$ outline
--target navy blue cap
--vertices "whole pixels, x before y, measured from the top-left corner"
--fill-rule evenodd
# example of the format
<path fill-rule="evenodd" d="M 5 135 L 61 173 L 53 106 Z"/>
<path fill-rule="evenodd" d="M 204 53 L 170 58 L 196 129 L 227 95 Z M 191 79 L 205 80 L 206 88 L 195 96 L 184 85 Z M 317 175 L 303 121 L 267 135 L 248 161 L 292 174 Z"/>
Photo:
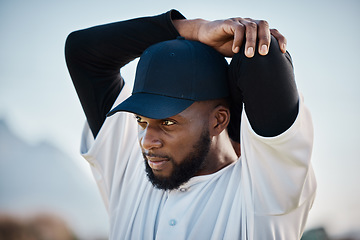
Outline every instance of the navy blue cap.
<path fill-rule="evenodd" d="M 119 111 L 131 112 L 146 117 L 154 119 L 164 119 L 175 115 L 183 111 L 196 101 L 201 101 L 225 98 L 229 96 L 228 82 L 227 78 L 228 64 L 224 57 L 214 49 L 200 42 L 187 40 L 181 37 L 177 39 L 161 42 L 151 46 L 143 52 L 138 63 L 132 95 L 109 112 L 106 116 L 110 116 Z"/>

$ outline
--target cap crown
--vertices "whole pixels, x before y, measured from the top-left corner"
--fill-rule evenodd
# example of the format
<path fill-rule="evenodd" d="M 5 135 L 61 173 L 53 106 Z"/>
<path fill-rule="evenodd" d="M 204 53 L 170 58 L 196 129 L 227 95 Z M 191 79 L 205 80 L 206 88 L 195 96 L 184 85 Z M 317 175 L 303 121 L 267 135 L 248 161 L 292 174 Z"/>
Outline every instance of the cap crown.
<path fill-rule="evenodd" d="M 135 79 L 133 94 L 142 93 L 147 93 L 160 95 L 170 97 L 198 101 L 222 98 L 229 96 L 229 91 L 227 81 L 227 74 L 228 66 L 227 62 L 223 56 L 212 48 L 206 45 L 196 41 L 190 41 L 183 38 L 177 38 L 179 39 L 162 42 L 149 47 L 142 55 L 138 64 Z"/>
<path fill-rule="evenodd" d="M 227 62 L 223 56 L 212 48 L 206 45 L 196 41 L 190 41 L 183 38 L 162 42 L 154 45 L 145 50 L 138 63 L 132 95 L 109 112 L 106 116 L 111 116 L 117 112 L 122 111 L 130 112 L 153 119 L 162 119 L 173 116 L 183 111 L 196 101 L 200 101 L 224 98 L 229 96 L 228 81 L 227 77 L 228 67 Z"/>

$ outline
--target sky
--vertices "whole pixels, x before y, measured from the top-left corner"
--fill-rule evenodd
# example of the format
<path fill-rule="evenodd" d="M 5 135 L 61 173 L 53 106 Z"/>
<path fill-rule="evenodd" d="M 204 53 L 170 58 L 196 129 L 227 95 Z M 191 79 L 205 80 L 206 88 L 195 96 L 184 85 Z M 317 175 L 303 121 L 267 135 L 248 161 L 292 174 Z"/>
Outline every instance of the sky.
<path fill-rule="evenodd" d="M 6 120 L 13 131 L 28 141 L 35 144 L 42 141 L 50 141 L 75 159 L 78 166 L 90 177 L 89 168 L 79 155 L 79 146 L 81 133 L 85 118 L 65 65 L 64 54 L 64 43 L 67 36 L 71 31 L 96 25 L 138 17 L 156 15 L 173 8 L 177 9 L 189 19 L 198 18 L 213 20 L 239 16 L 267 20 L 272 28 L 277 28 L 288 39 L 288 49 L 293 59 L 298 90 L 304 95 L 305 102 L 312 114 L 315 131 L 315 140 L 313 154 L 313 163 L 318 183 L 317 197 L 309 216 L 308 227 L 324 226 L 333 235 L 354 230 L 360 230 L 360 159 L 359 155 L 360 143 L 359 139 L 360 127 L 360 79 L 359 74 L 360 2 L 356 0 L 329 1 L 284 1 L 244 1 L 240 0 L 222 1 L 175 1 L 118 1 L 72 0 L 56 1 L 34 0 L 30 1 L 10 0 L 0 0 L 0 117 Z M 121 70 L 126 81 L 133 81 L 135 62 Z"/>

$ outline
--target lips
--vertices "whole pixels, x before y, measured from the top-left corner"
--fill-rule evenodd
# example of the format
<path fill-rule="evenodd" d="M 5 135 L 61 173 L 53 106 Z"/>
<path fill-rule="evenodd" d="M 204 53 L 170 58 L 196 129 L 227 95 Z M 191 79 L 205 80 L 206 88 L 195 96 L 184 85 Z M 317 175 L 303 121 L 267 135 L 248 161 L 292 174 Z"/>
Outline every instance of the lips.
<path fill-rule="evenodd" d="M 161 170 L 165 168 L 167 163 L 169 162 L 169 160 L 168 158 L 160 157 L 150 156 L 146 156 L 147 161 L 150 167 L 154 170 Z"/>

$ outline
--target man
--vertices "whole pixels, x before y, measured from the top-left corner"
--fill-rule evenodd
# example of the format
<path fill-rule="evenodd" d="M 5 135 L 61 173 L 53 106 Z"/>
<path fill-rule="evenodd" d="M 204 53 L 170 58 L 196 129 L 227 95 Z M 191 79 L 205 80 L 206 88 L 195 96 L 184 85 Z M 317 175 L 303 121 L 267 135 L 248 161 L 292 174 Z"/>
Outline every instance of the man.
<path fill-rule="evenodd" d="M 135 19 L 94 27 L 69 34 L 65 50 L 68 68 L 87 118 L 82 140 L 81 153 L 91 166 L 110 216 L 110 239 L 300 239 L 315 195 L 316 183 L 310 162 L 312 146 L 312 130 L 311 117 L 296 89 L 290 56 L 285 50 L 287 41 L 278 31 L 270 30 L 266 22 L 240 18 L 209 22 L 201 19 L 187 20 L 177 11 L 173 10 L 157 16 Z M 133 91 L 130 97 L 130 89 L 120 76 L 119 69 L 140 55 Z M 229 68 L 223 56 L 231 56 L 232 60 Z"/>

